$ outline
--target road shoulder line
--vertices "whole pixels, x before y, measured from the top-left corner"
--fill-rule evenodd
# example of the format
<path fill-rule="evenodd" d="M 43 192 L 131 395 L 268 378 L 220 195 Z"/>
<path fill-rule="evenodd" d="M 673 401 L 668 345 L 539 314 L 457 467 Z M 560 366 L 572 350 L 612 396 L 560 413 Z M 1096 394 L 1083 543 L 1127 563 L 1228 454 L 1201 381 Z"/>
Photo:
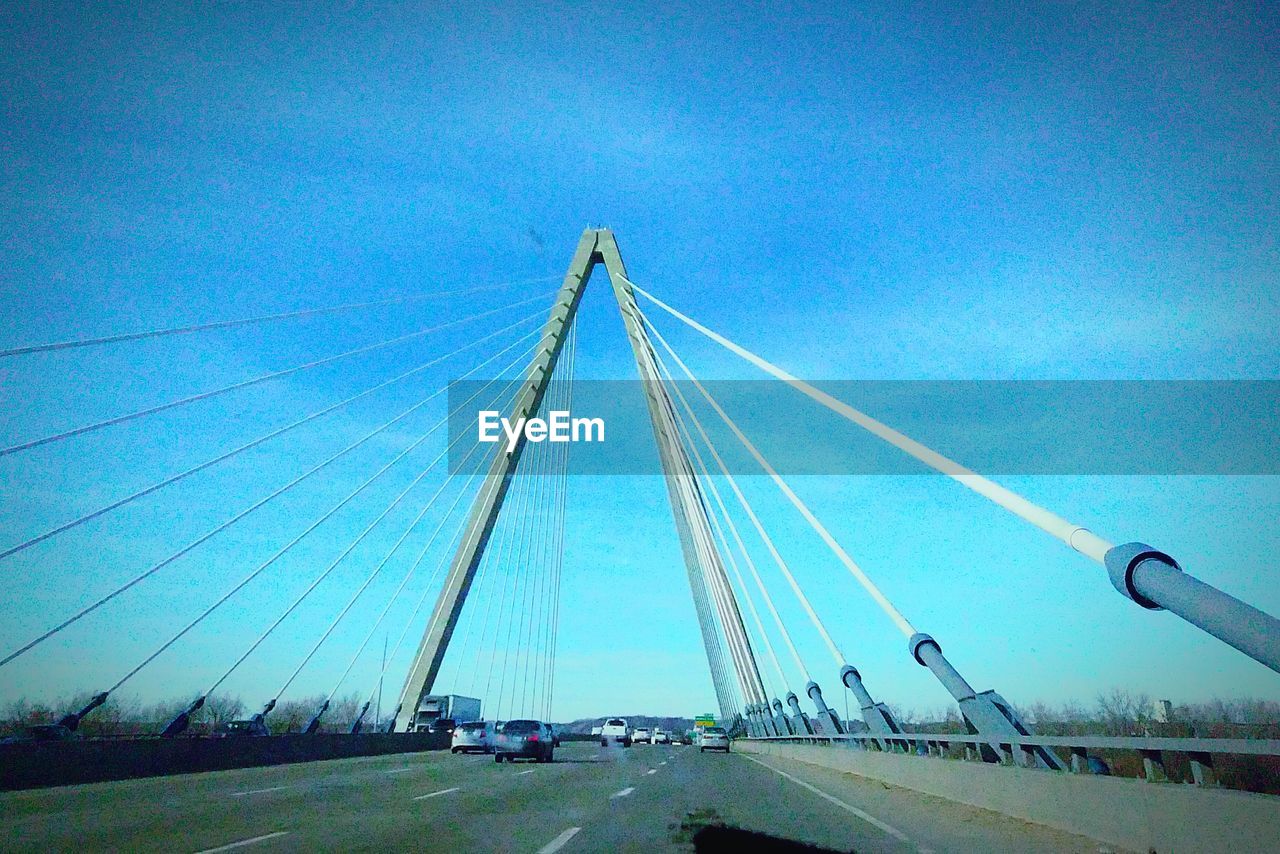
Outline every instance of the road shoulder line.
<path fill-rule="evenodd" d="M 845 810 L 901 842 L 912 845 L 916 844 L 900 830 L 878 819 L 866 812 L 792 775 L 754 757 L 739 753 L 741 757 L 760 765 Z"/>
<path fill-rule="evenodd" d="M 218 852 L 233 850 L 288 835 L 288 832 L 281 831 L 274 832 L 234 842 L 221 846 L 202 850 L 197 854 L 214 854 Z"/>

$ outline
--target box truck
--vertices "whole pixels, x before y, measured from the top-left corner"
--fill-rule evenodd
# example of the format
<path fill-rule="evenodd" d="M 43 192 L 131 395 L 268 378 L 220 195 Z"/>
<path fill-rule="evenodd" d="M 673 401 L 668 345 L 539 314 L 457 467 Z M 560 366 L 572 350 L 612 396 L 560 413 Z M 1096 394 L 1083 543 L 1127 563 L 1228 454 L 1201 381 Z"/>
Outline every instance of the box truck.
<path fill-rule="evenodd" d="M 453 729 L 447 722 L 452 721 L 455 725 L 465 722 L 482 720 L 480 699 L 453 695 L 426 695 L 420 701 L 414 720 L 414 731 L 427 731 L 439 722 L 447 729 Z"/>

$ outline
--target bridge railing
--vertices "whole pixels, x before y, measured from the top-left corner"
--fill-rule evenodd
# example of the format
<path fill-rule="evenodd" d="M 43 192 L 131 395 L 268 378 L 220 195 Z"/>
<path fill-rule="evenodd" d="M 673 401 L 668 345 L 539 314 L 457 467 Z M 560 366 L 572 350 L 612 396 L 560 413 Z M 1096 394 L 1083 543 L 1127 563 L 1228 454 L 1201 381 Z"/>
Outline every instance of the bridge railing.
<path fill-rule="evenodd" d="M 1166 754 L 1186 755 L 1189 763 L 1190 779 L 1185 781 L 1198 786 L 1219 786 L 1216 756 L 1280 757 L 1280 739 L 1202 738 L 1198 737 L 1068 736 L 1011 735 L 1001 737 L 999 763 L 1032 768 L 1037 768 L 1033 751 L 1038 747 L 1069 755 L 1071 773 L 1110 773 L 1090 764 L 1090 751 L 1129 752 L 1141 758 L 1144 779 L 1150 782 L 1177 782 L 1170 773 Z M 992 758 L 991 739 L 980 735 L 906 732 L 889 735 L 866 732 L 854 734 L 774 736 L 748 739 L 753 742 L 778 742 L 894 752 L 973 761 Z"/>

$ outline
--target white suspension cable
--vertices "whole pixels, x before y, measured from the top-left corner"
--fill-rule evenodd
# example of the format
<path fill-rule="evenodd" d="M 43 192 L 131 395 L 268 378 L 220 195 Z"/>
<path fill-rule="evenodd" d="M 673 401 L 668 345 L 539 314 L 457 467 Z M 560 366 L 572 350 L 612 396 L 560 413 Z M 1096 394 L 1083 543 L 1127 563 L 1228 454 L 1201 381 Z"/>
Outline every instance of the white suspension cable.
<path fill-rule="evenodd" d="M 389 657 L 385 657 L 380 668 L 369 695 L 370 700 L 378 689 L 377 685 L 385 676 L 387 670 L 397 654 L 427 597 L 434 589 L 434 583 L 453 547 L 462 535 L 466 521 L 464 517 L 463 523 L 456 527 L 440 558 L 427 581 L 413 610 L 410 614 Z M 449 510 L 438 524 L 434 532 L 420 551 L 411 571 L 416 570 L 418 566 L 425 558 L 436 538 L 466 493 L 475 475 L 473 474 L 455 499 Z"/>
<path fill-rule="evenodd" d="M 435 366 L 461 353 L 542 315 L 540 310 L 484 337 L 470 341 L 446 354 L 432 359 L 345 399 L 310 414 L 228 451 L 65 523 L 0 552 L 1 560 L 94 519 L 250 449 L 420 372 Z M 538 334 L 540 330 L 532 330 L 510 346 L 515 346 Z"/>
<path fill-rule="evenodd" d="M 529 669 L 531 673 L 529 707 L 531 716 L 539 717 L 545 702 L 546 636 L 545 628 L 549 618 L 549 583 L 551 572 L 552 542 L 554 535 L 554 505 L 557 483 L 555 478 L 559 448 L 549 447 L 545 449 L 542 475 L 543 499 L 538 508 L 540 538 L 536 561 L 537 568 L 536 614 L 532 622 L 530 643 L 531 651 Z M 548 384 L 545 411 L 549 413 L 563 407 L 560 385 L 553 372 Z"/>
<path fill-rule="evenodd" d="M 184 636 L 213 612 L 262 573 L 297 544 L 361 493 L 370 485 L 425 441 L 437 430 L 448 422 L 448 414 L 421 436 L 319 518 L 266 561 L 257 567 L 200 614 L 108 689 L 108 693 L 113 692 Z"/>
<path fill-rule="evenodd" d="M 533 443 L 532 447 L 525 446 L 535 496 L 529 519 L 530 536 L 524 606 L 521 610 L 519 638 L 520 642 L 516 650 L 516 662 L 512 693 L 513 707 L 523 715 L 529 715 L 527 704 L 530 687 L 530 662 L 532 655 L 532 639 L 535 623 L 540 565 L 541 541 L 545 531 L 541 523 L 541 512 L 545 504 L 545 470 L 549 447 L 546 443 Z M 538 412 L 546 413 L 549 401 L 545 392 Z M 519 702 L 516 701 L 516 682 L 519 683 Z"/>
<path fill-rule="evenodd" d="M 349 611 L 363 592 L 386 565 L 407 539 L 446 488 L 454 475 L 450 475 L 439 487 L 413 521 L 369 575 L 360 588 L 355 591 L 341 613 L 336 617 L 329 628 L 314 647 L 318 649 Z M 331 701 L 355 663 L 372 633 L 370 633 L 346 667 L 326 699 Z M 476 450 L 480 449 L 480 444 L 476 442 L 463 458 L 460 465 L 464 465 Z M 431 464 L 433 468 L 438 459 Z"/>
<path fill-rule="evenodd" d="M 494 588 L 503 591 L 500 606 L 505 604 L 505 586 L 501 573 L 502 566 L 510 546 L 512 527 L 505 518 L 496 521 L 488 544 L 485 550 L 481 570 L 489 580 L 490 587 L 486 601 L 484 621 L 481 627 L 480 638 L 475 647 L 475 657 L 468 684 L 468 695 L 474 695 L 492 620 L 495 600 L 500 599 Z M 517 504 L 520 484 L 514 486 L 517 492 L 508 491 L 506 500 L 511 502 L 513 506 Z M 497 618 L 501 620 L 501 606 Z"/>
<path fill-rule="evenodd" d="M 799 670 L 807 682 L 809 671 L 800 658 L 794 643 L 761 576 L 725 503 L 684 421 L 682 416 L 677 413 L 680 424 L 686 435 L 698 461 L 705 480 L 728 527 L 762 597 Z M 676 383 L 665 363 L 655 352 L 655 357 L 667 384 L 671 387 L 713 455 L 716 453 L 704 428 Z M 760 630 L 771 655 L 782 687 L 786 687 L 789 683 L 765 631 L 762 624 Z M 728 470 L 716 455 L 716 459 L 724 475 L 728 478 Z M 745 582 L 739 574 L 739 584 L 746 590 Z M 748 594 L 748 601 L 754 611 L 752 600 Z"/>
<path fill-rule="evenodd" d="M 1105 566 L 1105 555 L 1114 545 L 1085 528 L 1070 522 L 1006 488 L 942 455 L 776 366 L 706 327 L 629 281 L 635 291 L 666 312 L 747 361 L 786 383 L 827 408 L 993 502 L 1058 539 L 1078 552 Z"/>
<path fill-rule="evenodd" d="M 570 458 L 569 443 L 565 443 L 561 452 L 562 460 L 561 489 L 558 500 L 557 540 L 552 624 L 550 630 L 550 642 L 551 650 L 549 661 L 547 709 L 546 716 L 551 718 L 555 684 L 560 605 L 560 596 L 564 551 L 564 537 L 566 524 Z M 569 348 L 568 369 L 564 393 L 566 402 L 565 409 L 572 412 L 574 378 L 576 369 L 577 329 L 576 324 L 571 326 L 569 334 Z"/>
<path fill-rule="evenodd" d="M 713 513 L 709 514 L 717 536 L 728 559 L 732 570 L 748 606 L 758 633 L 767 651 L 779 680 L 779 684 L 785 688 L 788 683 L 772 643 L 769 638 L 749 590 L 721 526 L 718 515 L 723 515 L 727 526 L 731 529 L 744 558 L 748 563 L 750 559 L 730 517 L 718 490 L 681 414 L 677 410 L 676 415 L 677 422 L 682 434 L 698 465 L 701 479 L 711 494 L 719 510 L 719 514 Z"/>
<path fill-rule="evenodd" d="M 742 638 L 730 629 L 732 616 L 719 585 L 718 563 L 714 556 L 714 547 L 710 542 L 702 502 L 694 493 L 695 484 L 692 469 L 680 446 L 673 418 L 673 408 L 660 383 L 652 349 L 646 341 L 640 362 L 642 377 L 646 382 L 646 390 L 662 417 L 657 421 L 658 441 L 672 475 L 672 480 L 687 536 L 691 541 L 700 586 L 706 601 L 704 605 L 718 649 L 721 636 L 729 654 L 729 669 L 721 665 L 726 697 L 733 698 L 737 695 L 751 695 L 758 676 L 749 662 L 750 657 L 741 647 Z M 729 708 L 736 712 L 738 705 L 737 699 L 729 699 Z"/>
<path fill-rule="evenodd" d="M 218 388 L 154 406 L 0 449 L 0 456 L 8 455 L 130 421 L 191 403 L 207 399 L 347 358 L 376 350 L 521 306 L 544 300 L 546 295 L 542 294 L 504 306 L 382 341 L 285 369 L 270 372 Z"/>
<path fill-rule="evenodd" d="M 909 638 L 917 633 L 915 629 L 835 539 L 762 454 L 673 350 L 663 336 L 644 318 L 648 329 L 653 332 L 664 349 L 677 364 L 723 421 L 825 543 L 905 637 Z"/>
<path fill-rule="evenodd" d="M 677 386 L 673 388 L 686 409 L 730 487 L 763 542 L 811 621 L 838 664 L 843 666 L 844 658 L 793 575 L 748 501 L 727 468 L 717 449 Z M 798 666 L 805 675 L 807 682 L 810 678 L 809 672 L 792 644 L 791 650 Z M 785 636 L 790 646 L 789 634 Z"/>
<path fill-rule="evenodd" d="M 508 282 L 466 289 L 399 296 L 380 300 L 301 310 L 253 317 L 219 321 L 67 341 L 21 346 L 0 350 L 0 358 L 19 355 L 124 342 L 156 337 L 167 336 L 234 327 L 258 323 L 335 313 L 351 310 L 466 295 L 528 284 L 535 284 L 561 278 L 557 275 Z"/>
<path fill-rule="evenodd" d="M 357 649 L 329 697 L 333 697 L 362 654 L 364 650 L 416 571 L 426 551 L 434 541 L 439 532 L 451 516 L 477 475 L 473 473 L 463 485 L 431 535 L 419 557 L 411 566 L 407 572 Z M 445 480 L 446 484 L 455 478 L 457 474 L 452 474 Z"/>
<path fill-rule="evenodd" d="M 274 491 L 203 534 L 149 568 L 78 611 L 0 660 L 0 666 L 7 664 L 98 609 L 238 522 L 347 454 L 411 415 L 445 391 L 442 387 Z M 469 376 L 522 342 L 517 341 L 494 354 L 464 373 L 460 379 Z M 516 361 L 525 358 L 539 346 L 540 341 L 520 355 Z"/>
<path fill-rule="evenodd" d="M 297 677 L 351 609 L 356 602 L 410 535 L 446 488 L 450 478 L 446 478 L 429 499 L 412 522 L 356 590 L 282 686 L 276 696 L 282 695 Z M 381 514 L 371 521 L 356 539 L 333 561 L 323 575 L 326 575 L 352 552 L 439 463 L 446 458 L 452 448 L 467 434 L 461 431 L 422 471 L 394 500 Z M 492 380 L 452 411 L 451 416 L 461 410 L 491 384 Z M 494 398 L 499 399 L 514 385 L 520 381 L 518 377 L 506 385 Z M 463 462 L 480 447 L 477 443 L 468 452 Z M 315 588 L 313 584 L 303 595 Z M 295 604 L 301 603 L 300 597 Z"/>
<path fill-rule="evenodd" d="M 524 531 L 518 524 L 524 519 L 524 510 L 528 503 L 531 490 L 531 485 L 526 478 L 519 478 L 513 474 L 512 485 L 504 499 L 498 520 L 504 525 L 499 567 L 503 567 L 510 555 L 514 555 Z M 508 628 L 508 641 L 503 647 L 504 671 L 506 666 L 510 629 L 510 617 L 506 618 L 508 593 L 514 594 L 516 574 L 513 570 L 502 575 L 501 593 L 492 647 L 487 670 L 484 696 L 487 702 L 491 697 L 492 679 L 498 656 L 498 645 L 502 627 L 505 621 Z M 495 715 L 498 705 L 494 702 Z M 512 615 L 515 608 L 513 598 Z"/>

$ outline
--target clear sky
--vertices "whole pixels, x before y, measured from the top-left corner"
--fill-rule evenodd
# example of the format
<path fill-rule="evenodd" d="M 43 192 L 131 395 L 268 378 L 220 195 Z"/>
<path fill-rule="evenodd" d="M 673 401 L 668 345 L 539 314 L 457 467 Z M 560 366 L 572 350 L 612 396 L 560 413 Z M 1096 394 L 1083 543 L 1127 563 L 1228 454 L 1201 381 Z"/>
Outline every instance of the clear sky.
<path fill-rule="evenodd" d="M 1274 379 L 1280 376 L 1280 67 L 1274 4 L 859 5 L 855 4 L 398 4 L 394 6 L 134 3 L 86 10 L 70 3 L 7 8 L 0 19 L 0 347 L 562 274 L 585 225 L 611 226 L 635 281 L 798 375 L 818 379 Z M 1085 701 L 1114 686 L 1181 701 L 1247 695 L 1280 698 L 1278 676 L 1167 614 L 1145 613 L 1113 592 L 1100 568 L 939 477 L 810 477 L 795 486 L 915 624 L 936 636 L 969 681 L 1018 701 Z M 570 489 L 555 718 L 622 712 L 690 713 L 714 707 L 704 656 L 660 478 L 575 478 Z M 527 315 L 543 303 L 191 407 L 0 459 L 0 546 L 19 541 Z M 0 361 L 0 437 L 5 445 L 376 341 L 553 290 L 553 279 L 457 300 Z M 491 352 L 479 349 L 325 420 L 0 564 L 0 646 L 6 651 L 400 411 Z M 105 685 L 440 417 L 439 400 L 316 480 L 1 672 L 0 697 L 57 697 Z M 1192 573 L 1279 614 L 1275 477 L 1008 477 L 1004 483 L 1113 540 L 1145 539 L 1176 555 Z M 439 435 L 396 470 L 126 687 L 144 699 L 196 694 L 444 445 Z M 879 697 L 908 707 L 939 708 L 948 697 L 763 477 L 745 483 L 844 651 Z M 253 704 L 270 695 L 440 481 L 429 480 L 225 686 Z M 578 375 L 627 379 L 635 371 L 609 291 L 596 282 L 582 305 Z M 398 558 L 290 690 L 327 693 L 409 563 Z M 703 376 L 757 379 L 750 367 L 656 314 L 654 320 Z M 770 583 L 810 668 L 837 698 L 836 669 L 775 571 Z M 377 672 L 376 652 L 361 661 L 349 689 L 367 693 Z M 412 604 L 387 617 L 393 644 Z M 408 662 L 395 662 L 387 678 L 397 689 Z"/>

